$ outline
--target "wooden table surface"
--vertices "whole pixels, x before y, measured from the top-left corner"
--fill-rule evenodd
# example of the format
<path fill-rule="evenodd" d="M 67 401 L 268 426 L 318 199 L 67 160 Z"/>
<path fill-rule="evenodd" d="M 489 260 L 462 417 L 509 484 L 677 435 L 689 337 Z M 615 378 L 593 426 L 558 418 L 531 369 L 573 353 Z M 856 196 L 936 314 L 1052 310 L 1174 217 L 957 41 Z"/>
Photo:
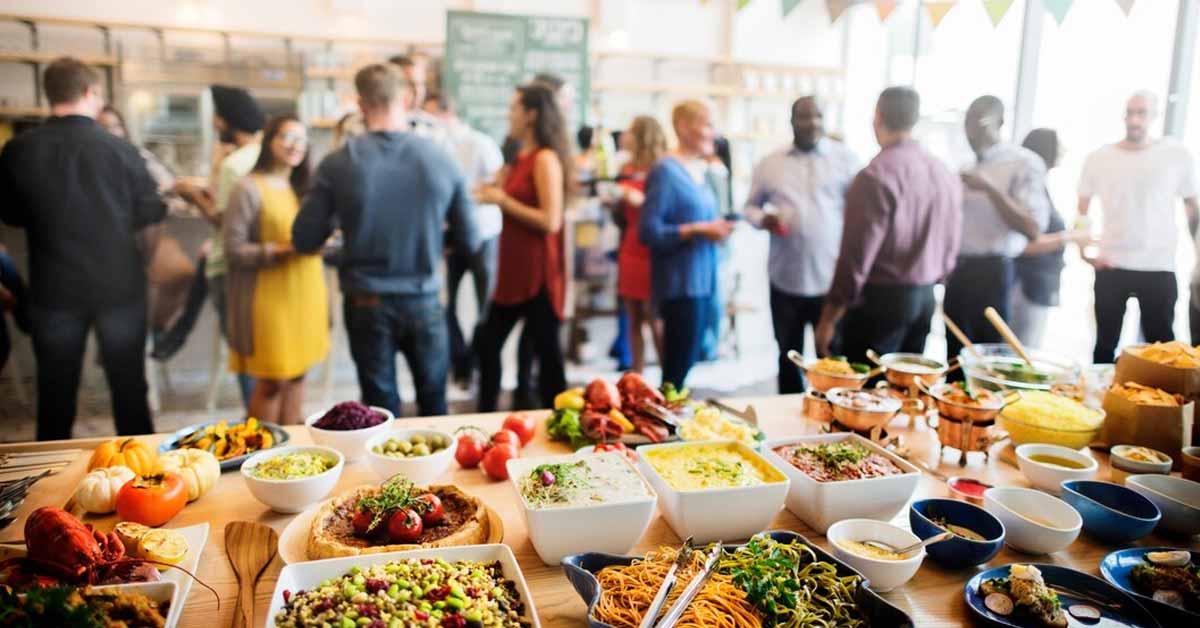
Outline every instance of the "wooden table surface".
<path fill-rule="evenodd" d="M 175 528 L 209 521 L 212 529 L 198 566 L 198 576 L 220 593 L 220 610 L 211 592 L 193 585 L 180 626 L 187 628 L 226 626 L 232 624 L 237 583 L 224 551 L 224 525 L 233 520 L 259 521 L 281 532 L 293 516 L 274 513 L 251 496 L 237 471 L 224 473 L 214 489 L 187 507 L 167 525 Z M 979 569 L 1016 562 L 1039 562 L 1059 564 L 1098 576 L 1101 557 L 1120 547 L 1102 544 L 1083 534 L 1068 549 L 1046 556 L 1028 556 L 1005 547 L 987 566 L 950 572 L 926 560 L 917 575 L 905 585 L 882 596 L 910 614 L 918 626 L 960 626 L 970 622 L 962 593 L 963 584 Z M 440 483 L 454 483 L 495 509 L 503 519 L 505 531 L 504 543 L 512 547 L 530 587 L 543 627 L 584 626 L 585 607 L 559 568 L 544 566 L 529 542 L 516 496 L 508 482 L 492 482 L 479 470 L 463 470 L 454 465 Z M 948 451 L 938 457 L 936 435 L 923 424 L 907 430 L 907 418 L 899 417 L 888 428 L 903 435 L 912 455 L 948 475 L 968 475 L 999 486 L 1030 486 L 1015 467 L 1001 460 L 1012 452 L 998 445 L 987 462 L 980 453 L 972 453 L 965 468 L 958 466 L 958 452 Z M 735 406 L 751 402 L 757 410 L 760 424 L 771 439 L 819 433 L 820 425 L 802 419 L 800 395 L 734 400 Z M 405 419 L 404 427 L 433 427 L 448 431 L 465 424 L 495 430 L 505 415 L 497 414 Z M 82 464 L 35 486 L 30 501 L 65 502 L 72 481 L 82 472 Z M 265 625 L 266 613 L 282 562 L 277 557 L 266 570 L 256 589 L 256 626 Z M 653 521 L 635 551 L 640 552 L 680 542 L 661 515 Z M 334 493 L 379 480 L 363 461 L 347 465 Z M 784 509 L 770 527 L 796 531 L 828 550 L 829 542 Z M 565 453 L 567 446 L 546 439 L 543 422 L 546 412 L 540 412 L 538 437 L 523 449 L 522 456 Z M 924 473 L 914 499 L 948 496 L 946 484 Z M 1163 538 L 1155 534 L 1138 541 L 1138 545 L 1200 546 L 1189 539 Z M 0 453 L 54 447 L 43 443 L 0 446 Z M 290 427 L 292 445 L 311 442 L 304 427 Z M 1097 479 L 1107 479 L 1109 469 L 1106 453 L 1092 452 L 1101 464 Z M 58 446 L 96 447 L 98 440 L 59 441 Z M 87 518 L 103 530 L 115 522 L 115 516 Z M 892 521 L 908 529 L 907 508 Z M 20 534 L 21 520 L 4 535 Z M 155 447 L 161 435 L 152 437 Z"/>

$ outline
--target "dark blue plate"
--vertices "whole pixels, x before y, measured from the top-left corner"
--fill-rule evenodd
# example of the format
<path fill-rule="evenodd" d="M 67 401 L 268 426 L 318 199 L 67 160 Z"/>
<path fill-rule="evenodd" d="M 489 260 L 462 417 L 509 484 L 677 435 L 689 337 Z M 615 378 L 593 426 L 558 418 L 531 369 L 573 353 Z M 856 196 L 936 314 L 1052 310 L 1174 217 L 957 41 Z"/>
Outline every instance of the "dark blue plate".
<path fill-rule="evenodd" d="M 600 586 L 594 574 L 608 565 L 629 565 L 636 557 L 597 553 L 583 553 L 564 557 L 562 563 L 566 575 L 588 607 L 586 621 L 591 628 L 613 628 L 608 624 L 592 619 L 592 610 L 600 597 Z M 915 625 L 911 618 L 899 608 L 891 604 L 869 589 L 869 581 L 864 577 L 856 593 L 856 603 L 863 612 L 871 626 L 879 627 L 910 628 Z M 839 576 L 863 575 L 832 556 L 799 534 L 785 530 L 776 530 L 762 533 L 774 540 L 785 543 L 799 542 L 808 545 L 816 555 L 818 560 L 834 564 Z M 727 546 L 732 549 L 744 544 Z"/>
<path fill-rule="evenodd" d="M 1143 556 L 1147 553 L 1154 551 L 1180 550 L 1186 548 L 1155 547 L 1137 547 L 1112 552 L 1105 556 L 1100 563 L 1100 572 L 1104 579 L 1135 597 L 1166 625 L 1172 626 L 1181 625 L 1194 625 L 1200 618 L 1200 614 L 1191 612 L 1153 600 L 1150 596 L 1138 592 L 1133 585 L 1130 575 L 1133 567 L 1144 562 Z M 1190 551 L 1193 563 L 1200 563 L 1200 552 Z"/>
<path fill-rule="evenodd" d="M 1129 627 L 1154 628 L 1161 626 L 1159 621 L 1130 595 L 1099 578 L 1071 569 L 1055 565 L 1026 563 L 1038 567 L 1048 585 L 1065 587 L 1100 601 L 1120 605 L 1120 610 L 1111 610 L 1067 594 L 1058 593 L 1064 611 L 1074 604 L 1081 603 L 1096 607 L 1101 611 L 1101 619 L 1093 621 L 1082 621 L 1068 615 L 1068 625 L 1073 627 L 1104 628 Z M 983 580 L 1006 577 L 1012 565 L 1004 565 L 977 574 L 968 581 L 964 588 L 964 595 L 968 608 L 987 625 L 1011 628 L 1041 628 L 1040 623 L 1026 616 L 1018 617 L 1018 613 L 1005 617 L 994 613 L 987 609 L 982 596 L 977 592 Z"/>
<path fill-rule="evenodd" d="M 174 445 L 181 439 L 197 430 L 219 423 L 221 421 L 209 421 L 188 426 L 175 431 L 162 440 L 158 448 L 159 454 L 178 448 Z M 272 448 L 285 444 L 290 439 L 290 435 L 278 425 L 272 423 L 260 422 L 260 424 L 269 430 L 272 435 L 274 441 Z M 255 451 L 219 462 L 222 471 L 237 470 L 247 458 L 259 452 Z M 235 422 L 229 422 L 231 426 Z"/>

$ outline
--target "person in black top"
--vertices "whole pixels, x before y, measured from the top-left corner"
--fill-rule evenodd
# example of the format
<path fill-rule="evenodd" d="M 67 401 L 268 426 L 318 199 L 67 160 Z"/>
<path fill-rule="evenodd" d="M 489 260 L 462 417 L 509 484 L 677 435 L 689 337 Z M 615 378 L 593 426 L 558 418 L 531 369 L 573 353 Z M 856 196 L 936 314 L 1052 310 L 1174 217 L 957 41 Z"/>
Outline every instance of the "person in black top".
<path fill-rule="evenodd" d="M 94 120 L 102 104 L 97 73 L 76 59 L 63 57 L 52 62 L 43 73 L 43 85 L 52 113 L 44 125 L 9 140 L 0 156 L 0 221 L 26 231 L 30 268 L 28 310 L 37 365 L 37 436 L 39 440 L 70 438 L 87 334 L 94 327 L 98 338 L 101 359 L 111 391 L 113 413 L 120 435 L 154 432 L 148 403 L 144 361 L 147 320 L 145 265 L 151 256 L 166 209 L 136 147 L 102 129 Z"/>

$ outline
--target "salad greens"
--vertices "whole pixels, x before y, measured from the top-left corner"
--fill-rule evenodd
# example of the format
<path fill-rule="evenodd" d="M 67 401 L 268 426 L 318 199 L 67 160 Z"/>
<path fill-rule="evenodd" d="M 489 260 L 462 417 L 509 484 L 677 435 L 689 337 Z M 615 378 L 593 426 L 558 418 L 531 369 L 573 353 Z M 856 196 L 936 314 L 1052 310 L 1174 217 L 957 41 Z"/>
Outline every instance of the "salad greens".
<path fill-rule="evenodd" d="M 580 417 L 580 410 L 564 408 L 555 411 L 547 420 L 546 425 L 548 435 L 553 439 L 567 442 L 573 450 L 593 443 L 593 441 L 584 434 Z"/>

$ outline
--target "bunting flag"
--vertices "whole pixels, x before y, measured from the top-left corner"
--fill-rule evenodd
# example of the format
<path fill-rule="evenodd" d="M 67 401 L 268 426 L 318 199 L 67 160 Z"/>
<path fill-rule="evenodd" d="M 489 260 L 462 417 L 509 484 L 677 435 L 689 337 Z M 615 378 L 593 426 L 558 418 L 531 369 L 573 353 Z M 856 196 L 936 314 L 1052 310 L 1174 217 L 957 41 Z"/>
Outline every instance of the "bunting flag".
<path fill-rule="evenodd" d="M 1117 3 L 1123 11 L 1126 16 L 1129 15 L 1135 0 L 1116 0 Z"/>
<path fill-rule="evenodd" d="M 782 13 L 783 17 L 787 17 L 800 3 L 803 0 L 781 0 Z"/>
<path fill-rule="evenodd" d="M 853 5 L 855 0 L 826 0 L 827 10 L 829 14 L 831 23 L 836 22 L 849 6 Z"/>
<path fill-rule="evenodd" d="M 881 22 L 885 22 L 898 4 L 898 0 L 875 0 L 875 6 Z"/>
<path fill-rule="evenodd" d="M 984 7 L 995 27 L 1000 23 L 1007 12 L 1011 7 L 1014 0 L 983 0 Z"/>
<path fill-rule="evenodd" d="M 1045 9 L 1053 15 L 1060 27 L 1074 0 L 1042 0 Z"/>
<path fill-rule="evenodd" d="M 946 15 L 956 4 L 956 0 L 939 0 L 937 1 L 927 1 L 923 3 L 935 30 Z"/>

